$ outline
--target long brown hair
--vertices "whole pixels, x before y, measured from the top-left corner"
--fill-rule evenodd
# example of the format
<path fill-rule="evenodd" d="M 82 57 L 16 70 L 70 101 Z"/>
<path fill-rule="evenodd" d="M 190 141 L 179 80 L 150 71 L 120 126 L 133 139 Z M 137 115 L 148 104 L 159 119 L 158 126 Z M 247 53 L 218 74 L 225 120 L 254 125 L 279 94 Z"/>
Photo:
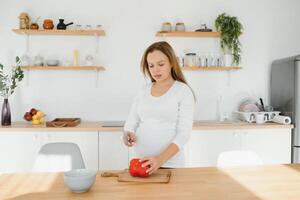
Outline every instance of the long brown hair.
<path fill-rule="evenodd" d="M 184 83 L 187 84 L 187 82 L 182 72 L 180 67 L 176 56 L 173 49 L 167 42 L 163 41 L 159 42 L 154 43 L 147 48 L 143 55 L 141 62 L 141 69 L 144 75 L 149 77 L 153 83 L 155 81 L 151 75 L 150 73 L 148 64 L 147 59 L 148 54 L 151 53 L 156 50 L 160 51 L 167 56 L 171 66 L 171 74 L 173 79 Z"/>
<path fill-rule="evenodd" d="M 192 89 L 188 84 L 180 67 L 175 53 L 173 49 L 170 44 L 164 41 L 162 41 L 154 43 L 147 48 L 142 57 L 141 64 L 141 69 L 143 73 L 145 76 L 150 78 L 152 82 L 155 82 L 155 78 L 154 80 L 150 73 L 148 64 L 147 59 L 148 54 L 151 53 L 156 50 L 160 51 L 167 56 L 171 66 L 171 74 L 173 79 L 181 82 L 187 84 L 190 88 L 194 96 L 195 101 L 196 100 L 195 95 Z"/>

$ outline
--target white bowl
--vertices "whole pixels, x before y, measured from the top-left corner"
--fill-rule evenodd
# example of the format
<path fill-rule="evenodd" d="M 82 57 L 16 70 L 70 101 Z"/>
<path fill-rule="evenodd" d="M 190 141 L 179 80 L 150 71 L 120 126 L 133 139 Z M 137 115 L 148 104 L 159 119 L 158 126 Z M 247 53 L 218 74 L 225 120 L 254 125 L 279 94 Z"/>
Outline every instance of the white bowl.
<path fill-rule="evenodd" d="M 95 170 L 83 169 L 74 169 L 70 171 L 64 173 L 64 181 L 68 188 L 73 192 L 78 193 L 82 193 L 88 191 L 93 185 L 95 183 L 96 177 L 97 172 Z"/>
<path fill-rule="evenodd" d="M 59 60 L 53 59 L 48 59 L 47 61 L 46 59 L 46 64 L 49 66 L 58 66 L 59 64 Z"/>

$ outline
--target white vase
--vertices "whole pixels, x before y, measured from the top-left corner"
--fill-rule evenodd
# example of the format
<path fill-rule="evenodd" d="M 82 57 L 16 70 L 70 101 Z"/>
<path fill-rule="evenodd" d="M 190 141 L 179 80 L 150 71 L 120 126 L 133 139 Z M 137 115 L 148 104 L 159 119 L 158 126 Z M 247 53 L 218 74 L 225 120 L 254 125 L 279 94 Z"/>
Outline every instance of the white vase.
<path fill-rule="evenodd" d="M 232 54 L 224 54 L 224 66 L 228 67 L 231 66 L 232 66 L 233 59 Z"/>

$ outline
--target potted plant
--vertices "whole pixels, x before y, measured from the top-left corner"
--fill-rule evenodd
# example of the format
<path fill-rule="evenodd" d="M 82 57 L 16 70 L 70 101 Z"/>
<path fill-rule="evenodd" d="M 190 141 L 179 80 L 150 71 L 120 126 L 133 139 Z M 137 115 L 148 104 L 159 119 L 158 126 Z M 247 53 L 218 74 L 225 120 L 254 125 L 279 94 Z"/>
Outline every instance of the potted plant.
<path fill-rule="evenodd" d="M 224 60 L 225 66 L 237 65 L 240 63 L 241 59 L 241 44 L 239 40 L 239 37 L 242 33 L 243 28 L 242 24 L 238 21 L 237 17 L 233 17 L 228 15 L 225 14 L 227 13 L 223 13 L 219 15 L 215 21 L 215 26 L 217 30 L 221 32 L 221 42 L 220 42 L 222 50 L 224 51 Z"/>
<path fill-rule="evenodd" d="M 4 70 L 4 66 L 0 63 L 0 94 L 4 99 L 3 105 L 2 108 L 1 122 L 2 126 L 11 125 L 11 114 L 8 99 L 9 96 L 13 94 L 18 82 L 19 82 L 23 79 L 24 75 L 24 74 L 20 66 L 20 61 L 19 57 L 16 57 L 16 67 L 13 67 L 11 74 L 6 74 Z"/>

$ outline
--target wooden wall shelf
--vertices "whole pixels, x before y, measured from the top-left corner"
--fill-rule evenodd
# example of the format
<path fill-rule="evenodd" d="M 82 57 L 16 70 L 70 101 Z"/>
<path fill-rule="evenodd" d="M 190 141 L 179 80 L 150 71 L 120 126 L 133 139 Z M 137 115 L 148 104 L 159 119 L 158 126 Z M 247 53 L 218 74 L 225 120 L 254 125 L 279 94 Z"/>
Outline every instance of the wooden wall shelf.
<path fill-rule="evenodd" d="M 155 35 L 161 37 L 214 37 L 212 38 L 220 37 L 221 33 L 219 32 L 181 32 L 173 31 L 171 32 L 159 32 Z"/>
<path fill-rule="evenodd" d="M 105 36 L 105 32 L 102 30 L 98 30 L 94 29 L 88 30 L 87 29 L 79 30 L 72 29 L 68 30 L 40 30 L 22 29 L 13 29 L 12 31 L 16 33 L 17 34 L 24 35 L 72 35 L 77 36 L 75 35 L 81 36 L 79 35 L 90 36 Z"/>
<path fill-rule="evenodd" d="M 228 67 L 220 66 L 215 67 L 217 66 L 211 67 L 213 66 L 205 67 L 190 67 L 184 66 L 186 67 L 182 67 L 182 70 L 189 71 L 222 71 L 237 70 L 242 69 L 241 67 L 235 66 Z"/>
<path fill-rule="evenodd" d="M 81 70 L 98 71 L 104 71 L 105 69 L 104 67 L 100 66 L 22 66 L 20 67 L 24 70 L 72 70 L 76 71 L 77 70 Z"/>

